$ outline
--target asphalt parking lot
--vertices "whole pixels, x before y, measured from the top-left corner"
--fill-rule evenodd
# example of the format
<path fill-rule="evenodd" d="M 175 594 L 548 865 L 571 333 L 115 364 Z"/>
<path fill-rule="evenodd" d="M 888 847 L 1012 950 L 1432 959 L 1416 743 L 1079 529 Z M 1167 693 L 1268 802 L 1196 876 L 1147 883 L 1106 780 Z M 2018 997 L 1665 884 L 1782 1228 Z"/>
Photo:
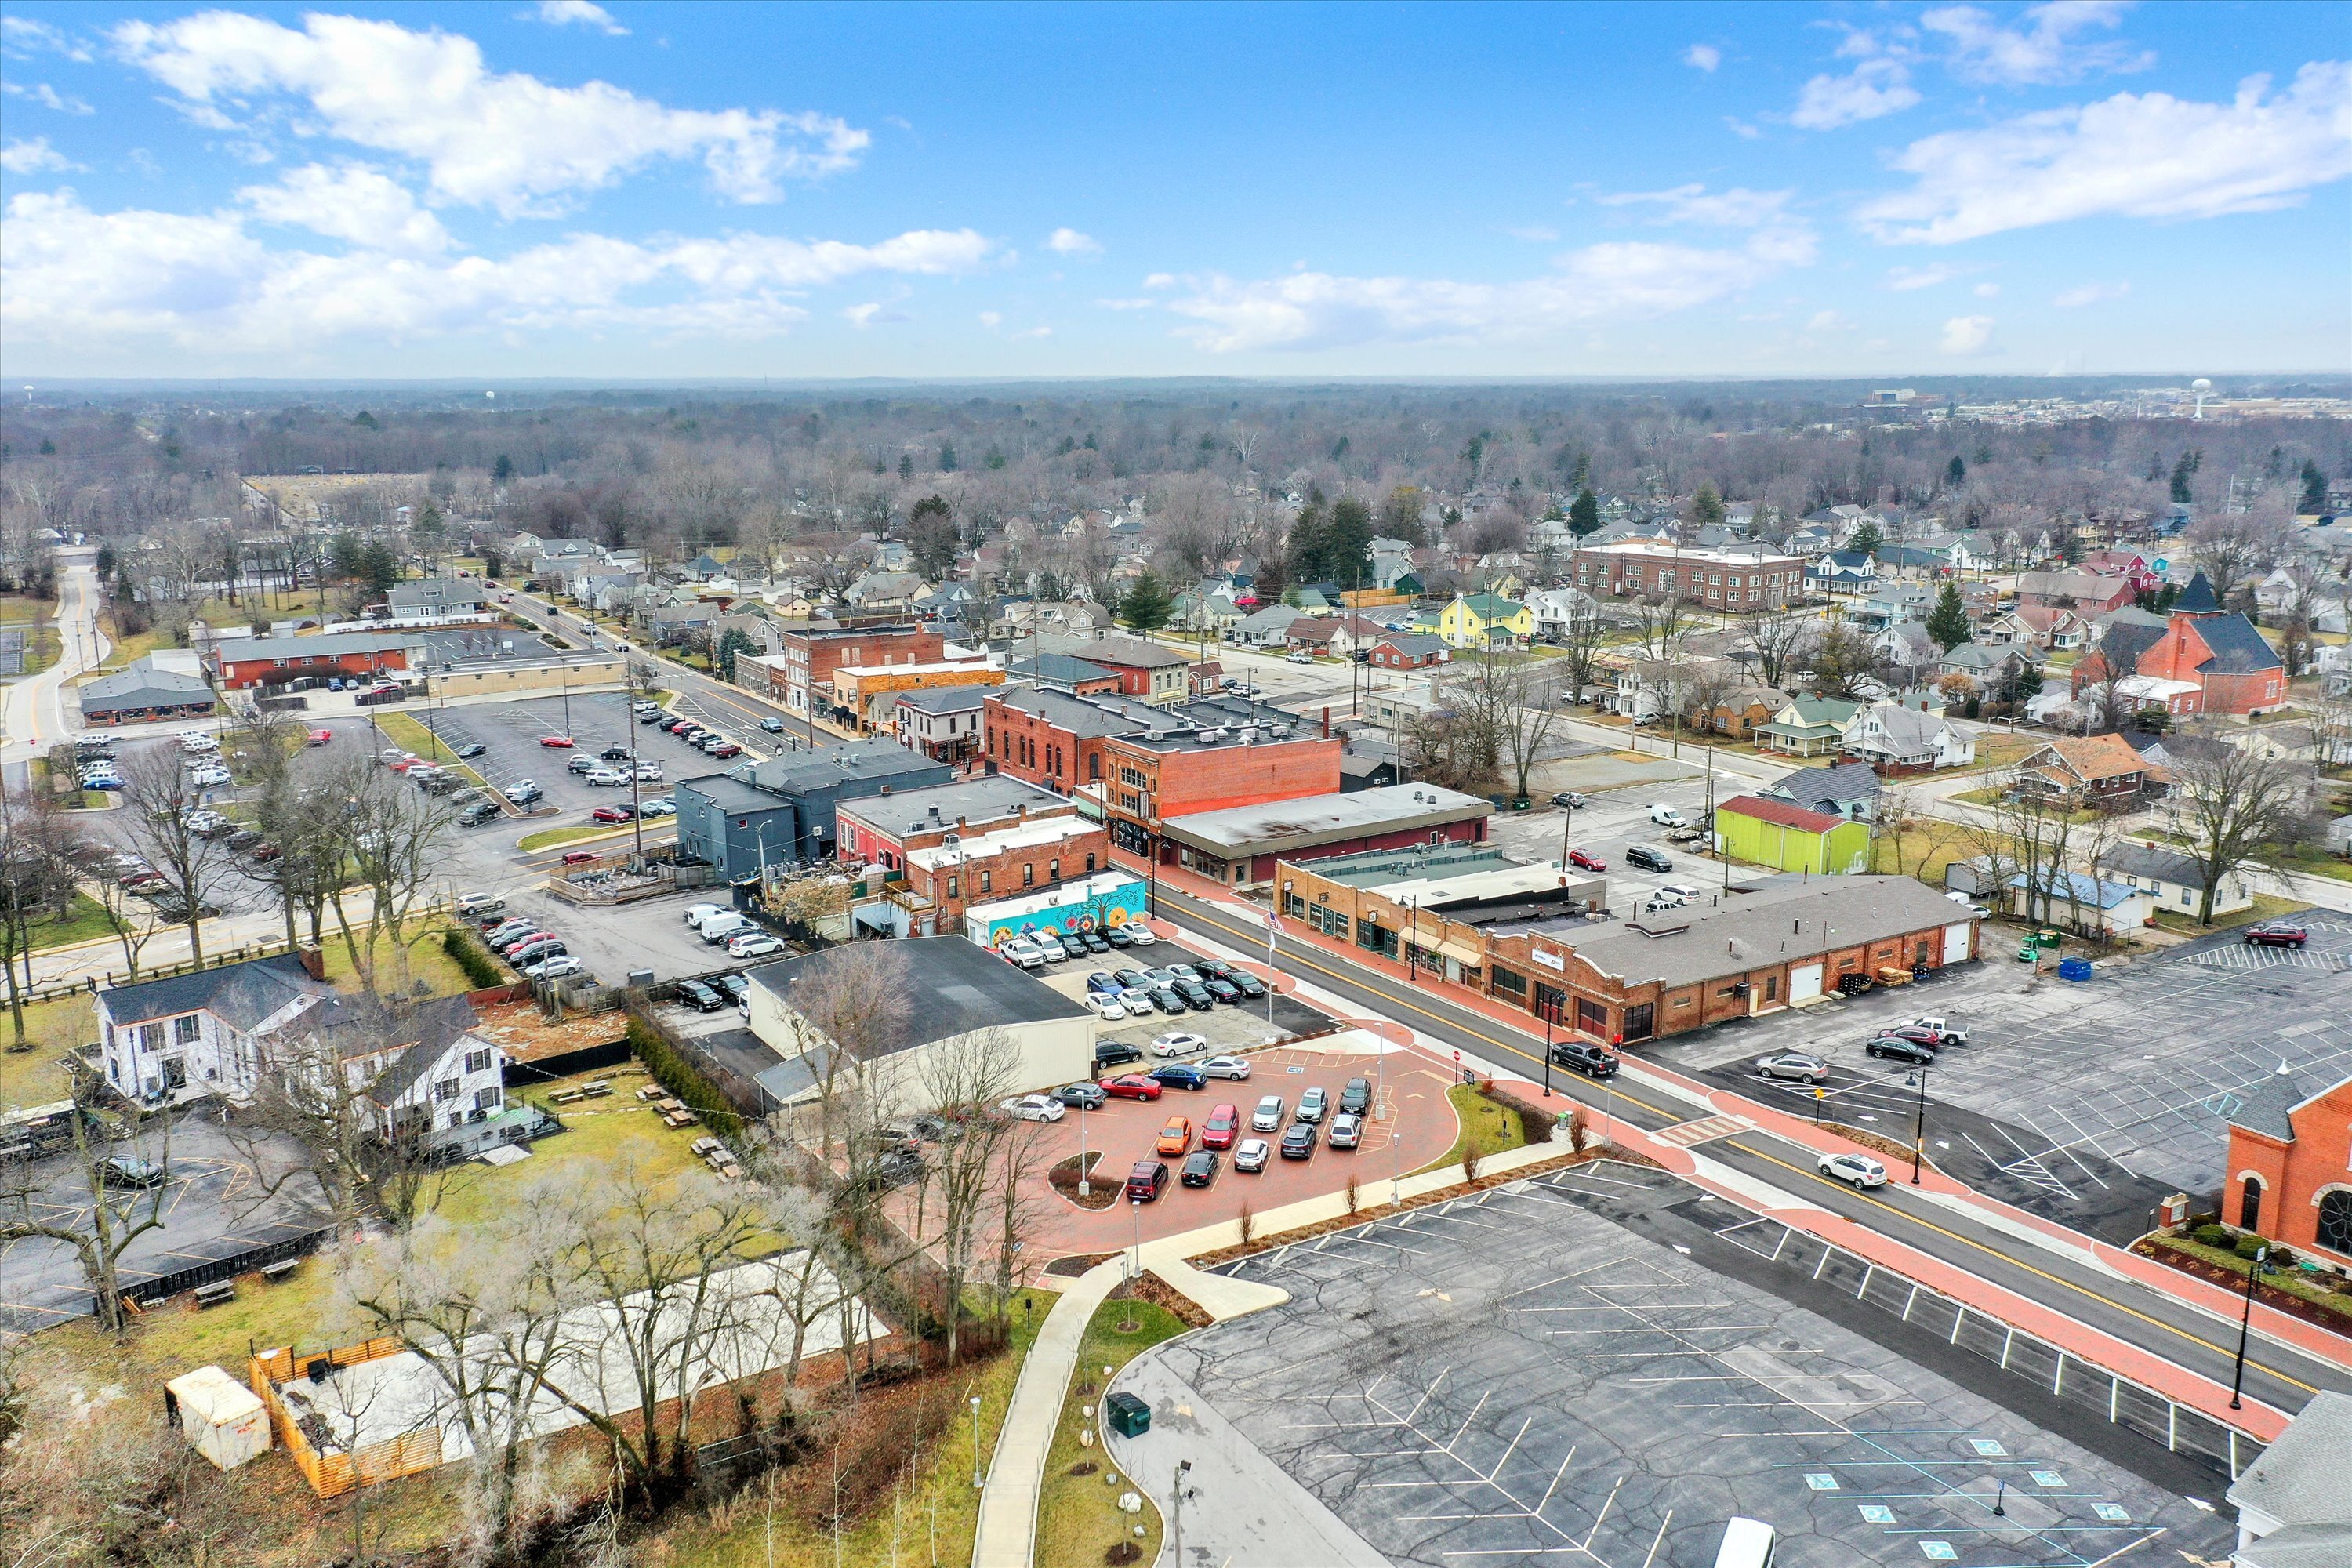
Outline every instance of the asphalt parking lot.
<path fill-rule="evenodd" d="M 1105 1022 L 1097 1038 L 1123 1042 L 1146 1049 L 1153 1038 L 1171 1031 L 1200 1035 L 1207 1043 L 1192 1055 L 1255 1049 L 1279 1039 L 1322 1031 L 1333 1026 L 1331 1017 L 1294 996 L 1270 991 L 1268 996 L 1234 1005 L 1218 1004 L 1207 1012 L 1189 1011 L 1182 1016 L 1157 1013 L 1117 1025 Z M 1165 939 L 1151 946 L 1075 958 L 1046 972 L 1046 982 L 1055 989 L 1083 1003 L 1089 974 L 1127 969 L 1142 970 L 1192 963 L 1199 955 Z M 1262 963 L 1253 971 L 1265 979 Z"/>
<path fill-rule="evenodd" d="M 143 1281 L 310 1232 L 327 1221 L 297 1194 L 305 1184 L 290 1182 L 273 1194 L 262 1192 L 252 1165 L 225 1135 L 211 1110 L 178 1113 L 169 1138 L 163 1226 L 134 1238 L 121 1258 L 123 1289 L 134 1292 Z M 90 1295 L 79 1262 L 66 1244 L 41 1238 L 0 1241 L 0 1329 L 30 1333 L 89 1313 Z M 35 1192 L 33 1212 L 45 1222 L 86 1229 L 91 1208 L 87 1185 L 71 1154 L 36 1161 L 28 1170 L 7 1172 L 9 1183 L 29 1179 Z M 151 1136 L 120 1145 L 117 1152 L 153 1160 L 165 1154 L 163 1140 Z M 142 1194 L 131 1217 L 141 1221 L 148 1213 Z"/>
<path fill-rule="evenodd" d="M 1747 1069 L 1756 1058 L 1780 1050 L 1811 1050 L 1840 1068 L 1832 1096 L 1859 1099 L 1853 1120 L 1877 1115 L 1881 1133 L 1908 1142 L 1916 1097 L 1901 1065 L 1866 1059 L 1861 1046 L 1874 1028 L 1919 1013 L 1940 1013 L 1970 1034 L 1969 1045 L 1943 1050 L 1927 1082 L 1928 1152 L 1959 1176 L 2033 1211 L 2109 1237 L 2141 1234 L 2154 1200 L 2176 1190 L 2209 1202 L 2223 1180 L 2227 1112 L 2284 1062 L 2301 1082 L 2324 1084 L 2352 1071 L 2352 917 L 2315 910 L 2301 916 L 2312 937 L 2306 950 L 2249 949 L 2233 931 L 2128 963 L 2099 963 L 2086 984 L 2034 976 L 1997 941 L 1985 959 L 1929 982 L 1654 1044 L 1643 1055 L 1805 1112 L 1811 1098 L 1764 1088 Z"/>
<path fill-rule="evenodd" d="M 1153 1405 L 1152 1428 L 1140 1439 L 1110 1438 L 1110 1455 L 1163 1503 L 1178 1460 L 1194 1465 L 1184 1545 L 1189 1563 L 1378 1561 L 1452 1568 L 1476 1562 L 1575 1562 L 1610 1568 L 1711 1563 L 1727 1517 L 1743 1514 L 1774 1525 L 1784 1568 L 1917 1563 L 2087 1568 L 2155 1543 L 2192 1562 L 2227 1556 L 2234 1528 L 2184 1500 L 2158 1447 L 2100 1423 L 2029 1408 L 2031 1386 L 1999 1403 L 1964 1384 L 1957 1352 L 1948 1377 L 1931 1334 L 1899 1351 L 1786 1299 L 1768 1273 L 1751 1281 L 1716 1232 L 1749 1217 L 1657 1171 L 1606 1163 L 1559 1173 L 1244 1259 L 1222 1270 L 1284 1289 L 1288 1303 L 1182 1337 L 1138 1359 L 1117 1381 Z"/>
<path fill-rule="evenodd" d="M 1489 840 L 1514 855 L 1531 861 L 1559 862 L 1566 847 L 1597 855 L 1605 862 L 1609 908 L 1621 919 L 1630 914 L 1658 887 L 1671 883 L 1692 885 L 1711 892 L 1723 882 L 1724 867 L 1665 841 L 1669 828 L 1648 821 L 1652 805 L 1665 805 L 1681 811 L 1693 824 L 1703 819 L 1706 796 L 1702 780 L 1636 784 L 1587 795 L 1589 805 L 1571 813 L 1549 805 L 1546 796 L 1526 813 L 1500 813 L 1490 822 Z M 1623 859 L 1626 848 L 1639 843 L 1665 852 L 1674 868 L 1663 874 L 1633 867 Z M 1758 879 L 1757 868 L 1734 867 L 1733 880 Z M 1728 780 L 1717 779 L 1717 798 L 1740 792 Z"/>

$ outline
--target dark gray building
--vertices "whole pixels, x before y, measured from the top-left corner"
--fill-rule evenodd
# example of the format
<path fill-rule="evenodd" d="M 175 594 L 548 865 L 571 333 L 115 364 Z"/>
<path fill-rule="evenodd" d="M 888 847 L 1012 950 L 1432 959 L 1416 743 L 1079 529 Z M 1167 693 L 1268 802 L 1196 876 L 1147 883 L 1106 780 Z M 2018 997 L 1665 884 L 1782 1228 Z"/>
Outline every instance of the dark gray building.
<path fill-rule="evenodd" d="M 826 746 L 681 782 L 675 790 L 680 849 L 720 868 L 730 882 L 749 879 L 766 868 L 806 866 L 832 857 L 838 838 L 835 807 L 843 801 L 949 782 L 952 768 L 888 740 L 869 740 Z"/>

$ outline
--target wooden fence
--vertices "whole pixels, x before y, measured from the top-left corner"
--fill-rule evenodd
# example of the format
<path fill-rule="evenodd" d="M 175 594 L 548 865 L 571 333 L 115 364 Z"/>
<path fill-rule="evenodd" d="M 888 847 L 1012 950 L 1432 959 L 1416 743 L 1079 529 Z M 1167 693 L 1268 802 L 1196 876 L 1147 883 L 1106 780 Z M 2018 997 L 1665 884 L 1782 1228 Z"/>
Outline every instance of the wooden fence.
<path fill-rule="evenodd" d="M 289 1347 L 257 1352 L 249 1363 L 249 1384 L 269 1413 L 274 1433 L 319 1498 L 332 1499 L 358 1488 L 435 1469 L 442 1464 L 442 1434 L 437 1424 L 425 1426 L 355 1449 L 321 1448 L 286 1407 L 277 1386 L 298 1376 L 310 1377 L 401 1353 L 404 1348 L 397 1340 L 380 1338 L 316 1352 L 296 1352 Z"/>

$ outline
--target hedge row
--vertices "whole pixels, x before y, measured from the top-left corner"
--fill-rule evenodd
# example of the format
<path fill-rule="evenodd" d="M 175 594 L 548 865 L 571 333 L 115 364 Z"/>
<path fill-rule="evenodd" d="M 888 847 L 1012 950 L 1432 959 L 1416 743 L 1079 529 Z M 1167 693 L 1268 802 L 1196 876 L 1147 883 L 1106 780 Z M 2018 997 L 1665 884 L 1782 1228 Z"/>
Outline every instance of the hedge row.
<path fill-rule="evenodd" d="M 508 977 L 502 974 L 487 951 L 470 932 L 457 927 L 444 931 L 442 942 L 445 951 L 466 974 L 475 989 L 482 990 L 508 984 Z"/>
<path fill-rule="evenodd" d="M 701 1116 L 714 1129 L 725 1136 L 740 1131 L 744 1119 L 740 1111 L 701 1072 L 655 1029 L 638 1017 L 631 1016 L 625 1034 L 631 1049 L 656 1081 Z"/>

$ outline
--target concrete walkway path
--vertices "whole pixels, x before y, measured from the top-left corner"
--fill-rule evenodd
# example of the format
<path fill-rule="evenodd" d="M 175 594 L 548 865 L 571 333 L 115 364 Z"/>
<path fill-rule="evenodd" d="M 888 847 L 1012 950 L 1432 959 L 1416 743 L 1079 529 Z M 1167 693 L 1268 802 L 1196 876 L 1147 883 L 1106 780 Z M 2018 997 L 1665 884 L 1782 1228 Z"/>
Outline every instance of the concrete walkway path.
<path fill-rule="evenodd" d="M 1030 1568 L 1034 1562 L 1039 1495 L 1048 1456 L 1087 1328 L 1097 1308 L 1127 1276 L 1124 1258 L 1096 1266 L 1065 1290 L 1046 1317 L 1022 1368 L 996 1443 L 981 1503 L 973 1557 L 974 1568 Z"/>

